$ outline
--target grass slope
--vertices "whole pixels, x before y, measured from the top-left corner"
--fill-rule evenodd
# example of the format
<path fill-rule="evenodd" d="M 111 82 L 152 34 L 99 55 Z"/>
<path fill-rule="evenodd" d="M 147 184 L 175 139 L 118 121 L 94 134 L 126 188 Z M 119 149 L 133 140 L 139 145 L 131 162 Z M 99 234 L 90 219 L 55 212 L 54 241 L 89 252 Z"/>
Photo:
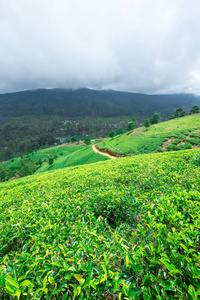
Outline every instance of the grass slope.
<path fill-rule="evenodd" d="M 40 168 L 39 165 L 36 173 L 38 173 L 61 168 L 72 166 L 92 163 L 100 161 L 108 160 L 109 158 L 97 153 L 92 150 L 92 146 L 79 145 L 73 146 L 67 145 L 61 145 L 63 146 L 58 146 L 45 149 L 36 151 L 31 154 L 24 156 L 25 159 L 31 158 L 36 165 L 40 158 L 43 162 Z M 16 170 L 18 173 L 18 169 L 22 161 L 21 157 L 16 158 L 5 162 L 2 166 L 8 170 Z M 49 157 L 54 157 L 54 163 L 51 167 L 48 163 Z"/>
<path fill-rule="evenodd" d="M 200 129 L 200 113 L 180 118 L 178 118 L 164 122 L 153 125 L 152 124 L 148 130 L 144 130 L 144 127 L 141 127 L 134 130 L 132 132 L 130 135 L 134 136 L 137 135 L 145 137 L 155 136 L 166 137 L 170 134 L 176 132 L 185 131 L 189 130 L 194 131 L 198 129 Z"/>
<path fill-rule="evenodd" d="M 113 138 L 106 139 L 101 142 L 96 144 L 99 149 L 108 149 L 114 153 L 129 155 L 134 154 L 138 154 L 139 150 L 141 152 L 142 149 L 147 152 L 152 152 L 163 144 L 163 139 L 161 138 L 156 138 L 158 139 L 152 138 L 141 137 L 135 136 L 130 136 L 123 134 L 122 135 L 118 135 Z"/>
<path fill-rule="evenodd" d="M 186 148 L 200 147 L 200 114 L 195 114 L 197 115 L 193 115 L 164 122 L 153 125 L 147 130 L 143 127 L 138 128 L 128 133 L 116 136 L 113 138 L 106 139 L 97 144 L 98 149 L 108 149 L 113 152 L 116 153 L 128 155 L 142 153 L 158 152 L 166 149 L 165 145 L 168 146 L 167 150 L 182 150 Z M 176 138 L 175 145 L 172 144 Z"/>
<path fill-rule="evenodd" d="M 28 157 L 33 159 L 34 162 L 36 162 L 40 159 L 44 160 L 48 160 L 49 157 L 51 157 L 63 155 L 68 155 L 78 150 L 82 146 L 69 146 L 64 145 L 60 146 L 50 147 L 49 148 L 36 151 L 35 151 L 31 154 L 26 155 L 23 157 Z M 4 166 L 15 167 L 17 167 L 21 159 L 21 157 L 17 157 L 4 163 Z M 83 145 L 81 149 L 85 148 Z"/>
<path fill-rule="evenodd" d="M 44 164 L 38 169 L 36 173 L 38 173 L 62 168 L 67 167 L 79 165 L 94 163 L 100 161 L 108 160 L 109 158 L 102 155 L 94 152 L 91 146 L 79 146 L 81 147 L 76 147 L 76 151 L 74 151 L 71 153 L 67 155 L 63 156 L 57 158 L 52 166 L 51 166 L 47 163 Z"/>
<path fill-rule="evenodd" d="M 1 184 L 0 195 L 0 299 L 14 299 L 94 299 L 198 299 L 200 295 L 200 235 L 200 150 L 187 150 L 176 152 L 160 153 L 134 156 L 93 164 L 68 168 L 40 174 Z"/>

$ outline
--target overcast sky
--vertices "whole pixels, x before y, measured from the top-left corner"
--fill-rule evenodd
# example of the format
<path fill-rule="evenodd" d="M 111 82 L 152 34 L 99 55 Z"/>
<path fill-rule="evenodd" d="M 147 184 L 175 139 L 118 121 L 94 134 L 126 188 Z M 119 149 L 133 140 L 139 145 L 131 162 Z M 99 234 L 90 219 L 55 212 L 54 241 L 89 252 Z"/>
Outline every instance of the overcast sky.
<path fill-rule="evenodd" d="M 0 0 L 0 93 L 30 89 L 62 87 L 67 88 L 75 88 L 86 87 L 98 89 L 110 89 L 149 93 L 165 93 L 186 92 L 200 94 L 200 0 L 194 0 L 45 0 Z"/>

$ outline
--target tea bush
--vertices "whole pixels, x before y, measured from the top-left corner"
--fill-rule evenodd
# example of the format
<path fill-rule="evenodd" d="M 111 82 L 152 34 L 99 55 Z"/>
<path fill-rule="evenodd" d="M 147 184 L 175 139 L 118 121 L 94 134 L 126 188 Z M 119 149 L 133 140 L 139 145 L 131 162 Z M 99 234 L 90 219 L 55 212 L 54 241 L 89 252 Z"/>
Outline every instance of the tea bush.
<path fill-rule="evenodd" d="M 0 299 L 6 300 L 11 299 L 41 299 L 45 300 L 84 299 L 185 299 L 191 300 L 200 298 L 200 167 L 199 160 L 200 154 L 198 150 L 185 150 L 185 151 L 148 154 L 112 160 L 88 165 L 72 167 L 39 174 L 0 184 Z"/>

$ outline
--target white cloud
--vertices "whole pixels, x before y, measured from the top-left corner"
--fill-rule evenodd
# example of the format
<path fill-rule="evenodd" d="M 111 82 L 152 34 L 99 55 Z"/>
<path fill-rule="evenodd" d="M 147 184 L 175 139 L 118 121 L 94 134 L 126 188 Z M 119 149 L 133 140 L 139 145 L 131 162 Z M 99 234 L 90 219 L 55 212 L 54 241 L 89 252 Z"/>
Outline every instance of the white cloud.
<path fill-rule="evenodd" d="M 187 1 L 157 0 L 83 0 L 33 0 L 29 1 L 23 0 L 0 1 L 0 92 L 20 90 L 43 87 L 58 87 L 75 88 L 82 87 L 105 88 L 151 93 L 172 92 L 187 92 L 200 93 L 199 75 L 200 65 L 200 2 L 196 0 Z"/>

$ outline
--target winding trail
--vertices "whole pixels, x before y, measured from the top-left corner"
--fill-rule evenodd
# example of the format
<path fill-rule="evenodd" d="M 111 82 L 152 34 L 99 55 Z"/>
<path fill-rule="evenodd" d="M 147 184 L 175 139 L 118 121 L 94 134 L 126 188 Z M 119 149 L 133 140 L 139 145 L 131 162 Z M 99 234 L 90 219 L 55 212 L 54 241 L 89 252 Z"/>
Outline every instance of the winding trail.
<path fill-rule="evenodd" d="M 98 150 L 95 144 L 93 144 L 92 147 L 94 151 L 95 152 L 101 154 L 110 158 L 113 159 L 117 158 L 117 157 L 104 152 L 99 150 L 99 148 Z"/>

